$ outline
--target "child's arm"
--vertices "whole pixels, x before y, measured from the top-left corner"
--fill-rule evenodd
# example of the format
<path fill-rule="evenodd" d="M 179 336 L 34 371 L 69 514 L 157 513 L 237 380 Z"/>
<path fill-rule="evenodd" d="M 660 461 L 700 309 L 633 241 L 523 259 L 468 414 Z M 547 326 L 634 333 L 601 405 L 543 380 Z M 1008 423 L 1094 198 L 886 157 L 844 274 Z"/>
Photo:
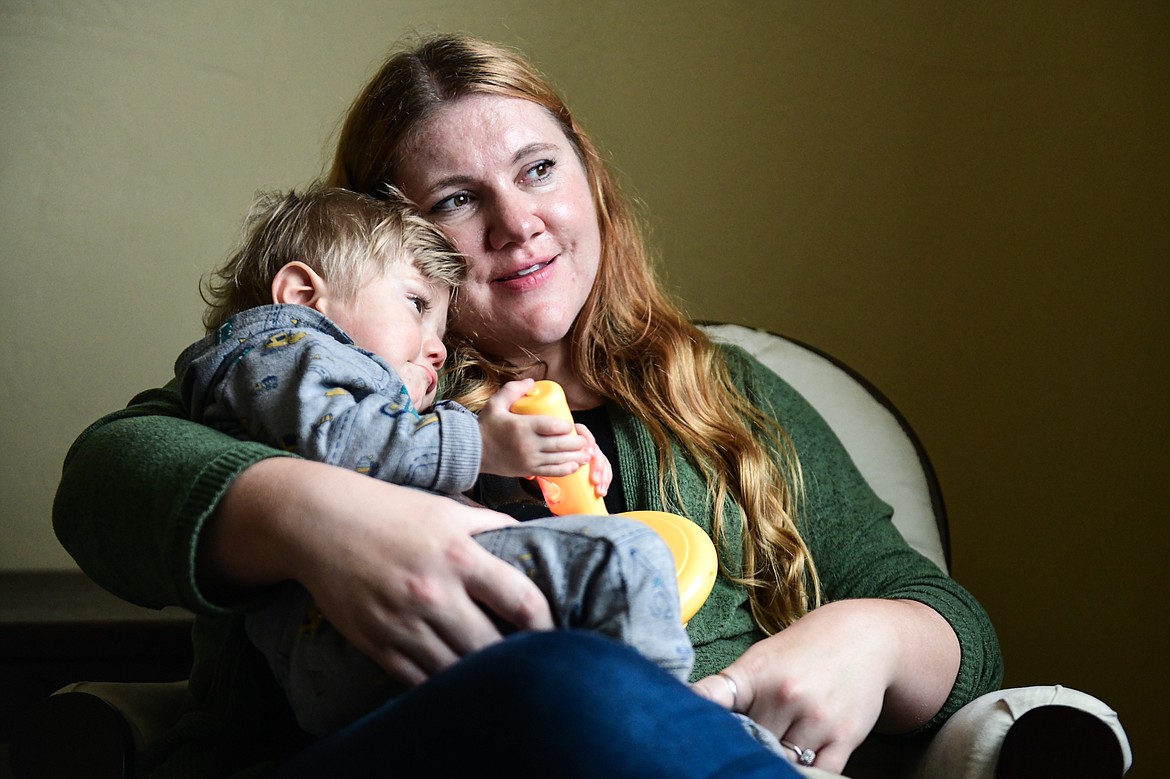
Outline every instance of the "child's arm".
<path fill-rule="evenodd" d="M 308 327 L 297 331 L 255 331 L 245 347 L 184 353 L 177 371 L 193 419 L 311 459 L 364 473 L 386 481 L 448 493 L 462 492 L 471 486 L 479 472 L 478 420 L 463 408 L 441 403 L 432 413 L 418 415 L 396 373 L 385 364 Z"/>
<path fill-rule="evenodd" d="M 479 424 L 483 447 L 480 471 L 507 476 L 531 477 L 535 476 L 554 477 L 570 475 L 587 463 L 590 467 L 590 478 L 600 496 L 605 496 L 612 477 L 612 467 L 586 427 L 550 416 L 516 414 L 511 411 L 512 405 L 532 388 L 534 382 L 531 378 L 507 383 L 487 403 L 479 413 Z"/>

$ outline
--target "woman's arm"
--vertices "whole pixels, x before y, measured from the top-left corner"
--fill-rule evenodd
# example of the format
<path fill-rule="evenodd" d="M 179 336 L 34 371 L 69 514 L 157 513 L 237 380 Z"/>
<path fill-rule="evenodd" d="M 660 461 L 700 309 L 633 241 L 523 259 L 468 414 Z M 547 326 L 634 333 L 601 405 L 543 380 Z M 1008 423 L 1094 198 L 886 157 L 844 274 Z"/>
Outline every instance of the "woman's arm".
<path fill-rule="evenodd" d="M 738 709 L 749 712 L 787 740 L 818 751 L 817 766 L 840 770 L 849 754 L 875 725 L 886 733 L 935 728 L 964 703 L 999 684 L 1002 670 L 997 639 L 985 612 L 970 594 L 905 543 L 890 521 L 890 509 L 874 495 L 824 421 L 788 385 L 743 352 L 729 351 L 729 362 L 756 403 L 772 412 L 791 436 L 803 468 L 805 493 L 798 514 L 801 530 L 816 563 L 827 603 L 776 635 L 757 643 L 726 670 L 739 686 Z M 728 706 L 732 701 L 725 681 L 710 677 L 695 686 L 702 693 Z"/>
<path fill-rule="evenodd" d="M 853 751 L 875 727 L 881 732 L 902 733 L 913 731 L 931 720 L 947 700 L 959 665 L 959 645 L 952 627 L 932 608 L 911 600 L 851 599 L 833 602 L 815 610 L 781 632 L 756 643 L 723 672 L 738 687 L 734 700 L 725 681 L 716 675 L 696 682 L 694 689 L 703 696 L 748 715 L 788 742 L 817 751 L 816 766 L 839 773 Z"/>
<path fill-rule="evenodd" d="M 329 620 L 350 642 L 403 682 L 417 683 L 463 656 L 501 639 L 501 633 L 483 609 L 520 629 L 550 629 L 553 625 L 546 600 L 526 575 L 487 552 L 470 537 L 475 533 L 515 523 L 510 517 L 429 493 L 394 485 L 331 466 L 300 460 L 268 460 L 245 470 L 227 492 L 199 548 L 204 587 L 219 598 L 291 578 L 306 587 Z"/>
<path fill-rule="evenodd" d="M 124 599 L 148 607 L 180 606 L 196 613 L 214 613 L 218 606 L 204 597 L 196 585 L 195 546 L 210 513 L 236 476 L 254 463 L 285 454 L 258 444 L 241 441 L 187 420 L 173 384 L 135 396 L 127 408 L 103 417 L 82 433 L 67 454 L 53 508 L 53 520 L 58 539 L 85 572 L 99 584 Z"/>
<path fill-rule="evenodd" d="M 547 606 L 534 583 L 475 544 L 470 534 L 513 522 L 505 516 L 332 467 L 286 457 L 267 447 L 236 440 L 182 418 L 177 393 L 172 386 L 138 396 L 129 408 L 101 420 L 82 434 L 68 455 L 54 508 L 54 526 L 63 545 L 94 580 L 121 597 L 148 606 L 179 605 L 204 614 L 221 611 L 261 586 L 293 578 L 308 588 L 342 633 L 405 681 L 416 681 L 465 653 L 499 638 L 499 634 L 475 604 L 481 604 L 521 629 L 551 627 Z"/>

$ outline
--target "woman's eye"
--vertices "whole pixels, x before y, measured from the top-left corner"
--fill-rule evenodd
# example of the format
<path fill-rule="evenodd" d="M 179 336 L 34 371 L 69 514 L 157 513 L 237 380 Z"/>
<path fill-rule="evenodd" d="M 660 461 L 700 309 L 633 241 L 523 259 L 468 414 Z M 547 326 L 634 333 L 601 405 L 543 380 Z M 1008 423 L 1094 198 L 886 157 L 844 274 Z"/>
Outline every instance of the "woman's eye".
<path fill-rule="evenodd" d="M 526 170 L 525 177 L 532 180 L 542 180 L 550 176 L 556 163 L 550 160 L 541 160 Z"/>
<path fill-rule="evenodd" d="M 471 201 L 470 195 L 465 192 L 458 192 L 436 203 L 431 209 L 431 213 L 437 213 L 453 211 L 468 205 Z"/>

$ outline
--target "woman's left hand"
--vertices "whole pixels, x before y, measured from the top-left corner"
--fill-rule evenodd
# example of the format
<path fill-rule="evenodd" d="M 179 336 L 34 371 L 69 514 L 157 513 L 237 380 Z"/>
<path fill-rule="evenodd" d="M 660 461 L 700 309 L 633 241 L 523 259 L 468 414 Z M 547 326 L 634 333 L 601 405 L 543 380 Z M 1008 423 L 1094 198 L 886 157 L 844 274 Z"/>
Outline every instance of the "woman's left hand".
<path fill-rule="evenodd" d="M 940 708 L 952 686 L 958 666 L 958 645 L 951 628 L 934 610 L 912 601 L 842 600 L 815 609 L 783 631 L 756 643 L 723 672 L 700 680 L 693 687 L 697 693 L 729 709 L 743 713 L 776 734 L 793 753 L 789 756 L 795 763 L 798 751 L 814 750 L 816 767 L 840 773 L 853 751 L 875 727 L 904 732 L 930 719 Z"/>

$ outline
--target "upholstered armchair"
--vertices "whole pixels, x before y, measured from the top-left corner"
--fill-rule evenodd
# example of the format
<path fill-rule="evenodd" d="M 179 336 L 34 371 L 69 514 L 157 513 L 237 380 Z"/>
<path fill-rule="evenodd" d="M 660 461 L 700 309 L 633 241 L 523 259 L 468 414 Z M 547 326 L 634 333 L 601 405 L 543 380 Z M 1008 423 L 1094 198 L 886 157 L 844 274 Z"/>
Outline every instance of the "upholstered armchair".
<path fill-rule="evenodd" d="M 873 739 L 859 749 L 844 772 L 853 779 L 984 779 L 1018 777 L 1122 777 L 1132 762 L 1129 742 L 1115 712 L 1092 696 L 1057 685 L 1000 690 L 974 701 L 954 716 L 928 743 L 910 745 Z M 713 337 L 742 345 L 810 400 L 836 432 L 877 494 L 895 508 L 894 523 L 908 542 L 948 573 L 950 553 L 946 513 L 931 463 L 908 423 L 877 389 L 840 362 L 810 347 L 778 335 L 734 325 L 716 324 L 704 326 Z M 135 755 L 161 736 L 182 706 L 185 682 L 162 684 L 78 682 L 37 704 L 10 746 L 15 779 L 68 776 L 130 776 Z M 802 769 L 810 777 L 834 776 L 818 769 Z"/>

